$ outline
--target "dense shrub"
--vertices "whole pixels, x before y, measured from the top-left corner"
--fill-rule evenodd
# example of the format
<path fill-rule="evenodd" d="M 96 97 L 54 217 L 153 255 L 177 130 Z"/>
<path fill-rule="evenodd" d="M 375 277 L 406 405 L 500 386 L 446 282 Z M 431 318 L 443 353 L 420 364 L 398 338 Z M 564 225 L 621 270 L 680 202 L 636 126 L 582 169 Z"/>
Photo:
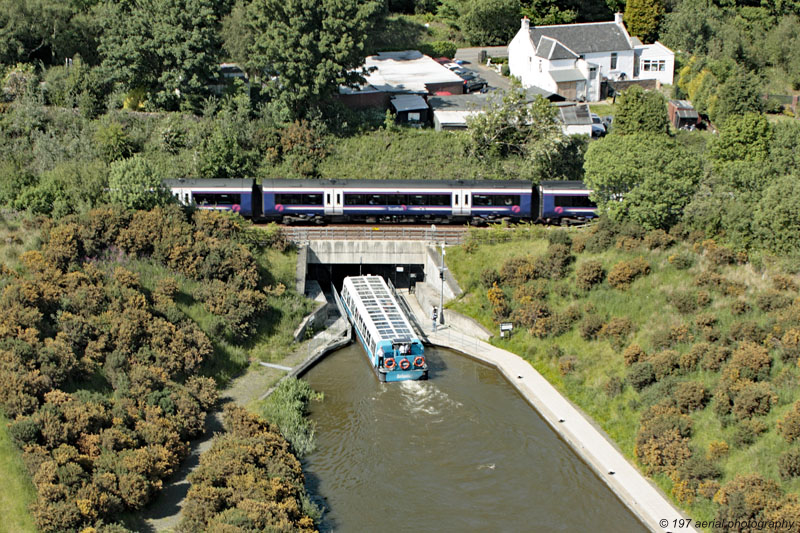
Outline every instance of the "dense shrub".
<path fill-rule="evenodd" d="M 704 407 L 708 399 L 708 392 L 701 382 L 693 381 L 679 383 L 676 387 L 673 394 L 676 405 L 682 413 L 687 413 Z"/>
<path fill-rule="evenodd" d="M 487 268 L 482 271 L 480 275 L 480 285 L 486 288 L 490 288 L 501 281 L 500 276 L 496 270 L 492 268 Z"/>
<path fill-rule="evenodd" d="M 682 290 L 678 290 L 673 292 L 667 296 L 667 301 L 676 308 L 676 310 L 683 314 L 689 314 L 694 312 L 698 308 L 697 295 L 694 291 Z"/>
<path fill-rule="evenodd" d="M 599 337 L 607 339 L 616 349 L 621 349 L 628 337 L 634 330 L 634 324 L 628 317 L 614 317 L 604 324 L 599 332 Z"/>
<path fill-rule="evenodd" d="M 550 292 L 550 288 L 549 283 L 545 280 L 534 280 L 526 284 L 515 288 L 513 296 L 515 301 L 519 303 L 523 303 L 534 300 L 545 300 Z"/>
<path fill-rule="evenodd" d="M 180 529 L 187 532 L 223 531 L 233 513 L 238 512 L 237 526 L 246 530 L 274 530 L 308 532 L 314 531 L 314 520 L 310 518 L 301 465 L 291 453 L 289 444 L 278 432 L 277 427 L 269 424 L 239 407 L 228 406 L 225 411 L 226 434 L 215 438 L 211 449 L 202 455 L 200 465 L 189 477 L 191 485 L 184 504 Z"/>
<path fill-rule="evenodd" d="M 679 366 L 682 372 L 687 373 L 693 371 L 697 368 L 698 364 L 703 358 L 707 352 L 712 348 L 708 343 L 699 343 L 694 345 L 686 352 L 680 355 L 679 362 Z"/>
<path fill-rule="evenodd" d="M 777 423 L 778 430 L 787 442 L 792 442 L 800 436 L 800 402 L 795 402 L 792 407 L 786 413 Z"/>
<path fill-rule="evenodd" d="M 571 255 L 569 247 L 564 244 L 551 244 L 544 255 L 536 259 L 535 264 L 535 277 L 544 278 L 555 280 L 561 279 L 566 276 L 569 265 L 575 260 L 575 256 Z"/>
<path fill-rule="evenodd" d="M 644 361 L 647 357 L 647 355 L 641 347 L 637 344 L 631 344 L 624 350 L 623 355 L 623 359 L 626 366 L 630 366 L 639 361 Z"/>
<path fill-rule="evenodd" d="M 778 468 L 779 474 L 783 480 L 788 480 L 788 479 L 800 476 L 800 449 L 794 447 L 780 454 L 778 461 Z"/>
<path fill-rule="evenodd" d="M 763 380 L 767 378 L 770 372 L 772 361 L 766 349 L 762 346 L 749 342 L 742 342 L 734 352 L 729 365 L 737 370 L 741 379 L 754 380 Z"/>
<path fill-rule="evenodd" d="M 733 315 L 738 316 L 746 313 L 750 311 L 751 307 L 749 303 L 745 301 L 741 300 L 735 300 L 731 305 L 731 311 Z"/>
<path fill-rule="evenodd" d="M 731 350 L 725 346 L 710 347 L 710 346 L 704 353 L 702 360 L 702 367 L 704 370 L 717 371 L 721 369 L 723 365 L 731 356 Z M 700 344 L 707 346 L 704 342 Z"/>
<path fill-rule="evenodd" d="M 681 270 L 686 270 L 690 268 L 694 265 L 694 258 L 692 254 L 686 253 L 677 253 L 669 256 L 668 259 L 669 263 L 673 265 L 676 269 Z"/>
<path fill-rule="evenodd" d="M 754 382 L 745 382 L 739 389 L 734 398 L 733 409 L 733 414 L 740 420 L 753 417 L 766 415 L 777 401 L 777 397 L 768 383 Z"/>
<path fill-rule="evenodd" d="M 649 274 L 650 270 L 650 265 L 641 257 L 628 261 L 622 261 L 614 265 L 608 275 L 608 280 L 612 287 L 622 290 L 626 290 L 634 280 L 641 276 Z"/>
<path fill-rule="evenodd" d="M 642 416 L 641 425 L 636 437 L 635 453 L 650 475 L 657 473 L 676 474 L 692 455 L 688 443 L 692 428 L 691 419 L 686 415 L 681 414 L 676 408 L 658 404 L 646 410 Z"/>
<path fill-rule="evenodd" d="M 550 310 L 546 303 L 536 300 L 528 300 L 520 304 L 511 314 L 510 318 L 512 322 L 517 323 L 527 328 L 533 327 L 539 320 L 550 316 Z"/>
<path fill-rule="evenodd" d="M 736 425 L 733 437 L 733 444 L 737 447 L 744 447 L 753 444 L 758 438 L 762 434 L 768 429 L 765 423 L 758 419 L 743 419 Z"/>
<path fill-rule="evenodd" d="M 536 277 L 536 272 L 534 262 L 534 258 L 529 255 L 524 257 L 514 257 L 506 260 L 500 268 L 499 275 L 503 283 L 514 286 L 522 284 Z"/>
<path fill-rule="evenodd" d="M 603 389 L 607 397 L 612 398 L 617 396 L 622 393 L 624 384 L 622 380 L 619 376 L 612 376 L 603 384 Z"/>
<path fill-rule="evenodd" d="M 707 459 L 711 461 L 715 461 L 723 458 L 728 456 L 730 450 L 729 446 L 726 442 L 722 441 L 713 441 L 709 443 L 706 454 Z"/>
<path fill-rule="evenodd" d="M 580 323 L 580 333 L 582 338 L 586 340 L 591 340 L 596 339 L 599 333 L 605 324 L 605 320 L 601 316 L 594 314 L 587 314 Z"/>
<path fill-rule="evenodd" d="M 679 361 L 679 354 L 673 350 L 664 350 L 650 357 L 649 361 L 652 365 L 654 375 L 656 380 L 660 380 L 676 371 L 678 369 Z"/>
<path fill-rule="evenodd" d="M 577 267 L 576 272 L 576 285 L 583 290 L 589 290 L 593 287 L 601 283 L 605 279 L 606 273 L 601 262 L 594 260 L 590 260 L 584 262 Z"/>
<path fill-rule="evenodd" d="M 792 302 L 792 298 L 788 295 L 784 293 L 776 291 L 767 291 L 756 296 L 756 304 L 758 308 L 765 312 L 770 312 L 788 307 Z"/>
<path fill-rule="evenodd" d="M 572 355 L 563 355 L 558 360 L 558 366 L 560 374 L 563 376 L 569 375 L 575 371 L 578 363 L 578 359 Z"/>
<path fill-rule="evenodd" d="M 675 241 L 674 237 L 666 233 L 664 230 L 656 229 L 647 233 L 644 238 L 644 245 L 649 249 L 666 249 L 673 245 Z"/>
<path fill-rule="evenodd" d="M 631 364 L 628 370 L 626 378 L 627 383 L 631 385 L 635 390 L 640 391 L 647 386 L 651 384 L 655 381 L 655 375 L 652 364 L 648 361 L 642 361 Z"/>
<path fill-rule="evenodd" d="M 773 285 L 776 290 L 781 291 L 785 291 L 798 292 L 798 286 L 794 279 L 788 276 L 781 274 L 775 274 L 772 278 Z"/>
<path fill-rule="evenodd" d="M 552 245 L 557 244 L 563 245 L 567 247 L 571 247 L 572 243 L 572 239 L 569 233 L 562 229 L 555 229 L 555 230 L 547 232 L 547 238 L 548 242 Z"/>
<path fill-rule="evenodd" d="M 714 497 L 714 501 L 719 505 L 714 519 L 722 523 L 733 523 L 737 521 L 744 523 L 757 518 L 767 507 L 771 507 L 778 503 L 783 495 L 779 487 L 775 481 L 763 478 L 760 474 L 750 474 L 744 475 L 740 474 L 720 488 Z"/>

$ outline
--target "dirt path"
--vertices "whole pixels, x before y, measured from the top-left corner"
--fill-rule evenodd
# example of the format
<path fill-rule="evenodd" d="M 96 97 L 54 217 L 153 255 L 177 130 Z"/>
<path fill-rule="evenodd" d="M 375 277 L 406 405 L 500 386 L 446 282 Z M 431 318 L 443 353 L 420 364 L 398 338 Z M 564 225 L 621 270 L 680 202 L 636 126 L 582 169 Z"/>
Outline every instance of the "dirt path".
<path fill-rule="evenodd" d="M 247 407 L 261 398 L 285 376 L 288 372 L 274 368 L 265 367 L 253 362 L 246 372 L 232 381 L 229 387 L 220 393 L 219 409 L 206 415 L 205 432 L 199 439 L 192 441 L 189 455 L 161 492 L 157 499 L 140 513 L 134 523 L 130 523 L 129 527 L 144 533 L 166 532 L 174 531 L 180 522 L 183 501 L 190 487 L 187 476 L 199 466 L 200 455 L 211 448 L 214 435 L 224 431 L 221 416 L 221 410 L 224 405 L 231 402 Z M 337 335 L 342 324 L 335 322 L 329 330 L 324 330 L 308 341 L 302 343 L 278 363 L 287 367 L 295 368 L 330 343 Z"/>

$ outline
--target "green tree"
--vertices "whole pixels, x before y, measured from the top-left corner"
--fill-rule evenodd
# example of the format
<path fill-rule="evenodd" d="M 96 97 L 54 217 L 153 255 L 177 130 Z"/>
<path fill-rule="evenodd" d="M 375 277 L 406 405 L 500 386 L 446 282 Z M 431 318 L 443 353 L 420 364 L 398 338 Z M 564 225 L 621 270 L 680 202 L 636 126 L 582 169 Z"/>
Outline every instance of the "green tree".
<path fill-rule="evenodd" d="M 800 220 L 797 215 L 800 204 L 800 179 L 795 175 L 788 175 L 780 178 L 766 188 L 763 196 L 758 204 L 753 216 L 756 235 L 766 244 L 769 249 L 777 253 L 790 254 L 796 254 L 800 244 Z"/>
<path fill-rule="evenodd" d="M 159 108 L 176 109 L 181 102 L 197 103 L 194 99 L 206 93 L 206 84 L 216 75 L 219 50 L 217 3 L 213 0 L 133 0 L 129 2 L 110 3 L 105 22 L 107 27 L 102 36 L 100 49 L 108 76 L 127 90 L 138 88 L 144 89 L 150 101 Z"/>
<path fill-rule="evenodd" d="M 666 135 L 637 133 L 623 136 L 612 135 L 591 144 L 587 150 L 584 168 L 585 173 L 584 180 L 588 187 L 594 190 L 593 197 L 602 211 L 617 221 L 632 221 L 648 229 L 667 228 L 679 221 L 684 207 L 692 197 L 701 176 L 702 166 L 699 159 Z"/>
<path fill-rule="evenodd" d="M 709 116 L 715 124 L 721 124 L 729 117 L 735 115 L 743 115 L 747 113 L 761 113 L 764 109 L 764 102 L 761 96 L 762 83 L 758 76 L 745 70 L 744 68 L 738 67 L 717 90 L 717 102 L 713 113 Z"/>
<path fill-rule="evenodd" d="M 301 116 L 336 93 L 340 85 L 354 85 L 363 80 L 360 68 L 364 60 L 364 46 L 371 19 L 381 9 L 381 4 L 373 0 L 255 0 L 249 5 L 248 18 L 249 31 L 256 37 L 250 48 L 250 59 L 245 66 L 249 70 L 263 72 L 276 77 L 267 89 L 272 98 L 284 104 L 294 116 Z"/>
<path fill-rule="evenodd" d="M 109 174 L 110 197 L 113 203 L 118 204 L 130 209 L 148 210 L 158 205 L 164 205 L 170 201 L 171 197 L 168 190 L 164 186 L 161 179 L 147 159 L 138 154 L 130 158 L 116 161 L 110 165 Z"/>
<path fill-rule="evenodd" d="M 495 99 L 489 102 L 486 111 L 468 119 L 470 142 L 469 150 L 472 156 L 483 160 L 518 155 L 529 161 L 530 177 L 540 179 L 546 169 L 553 167 L 568 168 L 560 159 L 565 147 L 572 146 L 557 120 L 555 108 L 545 99 L 538 95 L 531 99 L 526 91 L 517 86 L 505 93 L 501 100 Z"/>
<path fill-rule="evenodd" d="M 654 91 L 646 91 L 638 86 L 633 86 L 621 94 L 618 99 L 617 110 L 614 119 L 613 133 L 623 135 L 637 133 L 667 133 L 669 125 L 665 100 L 661 93 Z"/>
<path fill-rule="evenodd" d="M 721 125 L 719 135 L 711 141 L 709 148 L 709 159 L 716 162 L 750 161 L 760 163 L 767 161 L 773 137 L 773 132 L 772 128 L 764 115 L 752 113 L 739 116 L 732 116 Z"/>
<path fill-rule="evenodd" d="M 459 19 L 459 23 L 465 36 L 471 45 L 477 46 L 498 45 L 507 45 L 518 29 L 521 8 L 518 0 L 470 0 L 465 6 Z"/>
<path fill-rule="evenodd" d="M 627 0 L 625 7 L 624 20 L 627 29 L 630 34 L 639 37 L 643 42 L 648 43 L 654 42 L 658 36 L 658 30 L 661 19 L 665 12 L 665 7 L 662 0 Z"/>

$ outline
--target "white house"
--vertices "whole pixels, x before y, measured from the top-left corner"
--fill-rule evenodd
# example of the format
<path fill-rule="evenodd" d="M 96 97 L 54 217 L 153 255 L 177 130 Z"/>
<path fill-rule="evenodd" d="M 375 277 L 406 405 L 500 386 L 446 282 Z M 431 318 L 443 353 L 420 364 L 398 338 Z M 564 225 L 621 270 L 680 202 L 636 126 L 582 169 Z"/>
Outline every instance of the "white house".
<path fill-rule="evenodd" d="M 535 86 L 561 95 L 572 100 L 596 101 L 600 99 L 602 80 L 657 80 L 661 83 L 671 84 L 674 68 L 674 54 L 660 43 L 645 45 L 629 35 L 622 21 L 622 14 L 616 13 L 614 22 L 589 23 L 543 26 L 531 26 L 527 17 L 522 19 L 521 27 L 508 46 L 510 74 L 519 78 L 525 87 Z"/>

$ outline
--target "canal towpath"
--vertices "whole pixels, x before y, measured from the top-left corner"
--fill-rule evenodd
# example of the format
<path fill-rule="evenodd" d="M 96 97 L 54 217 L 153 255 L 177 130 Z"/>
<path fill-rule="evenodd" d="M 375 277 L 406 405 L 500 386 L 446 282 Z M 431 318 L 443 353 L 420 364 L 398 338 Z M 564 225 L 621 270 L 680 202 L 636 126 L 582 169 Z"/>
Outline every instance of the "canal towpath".
<path fill-rule="evenodd" d="M 660 490 L 630 463 L 602 429 L 589 417 L 567 399 L 522 357 L 492 345 L 464 332 L 447 325 L 437 327 L 436 331 L 415 296 L 405 291 L 398 291 L 412 313 L 412 321 L 421 334 L 431 344 L 452 349 L 498 369 L 504 376 L 540 414 L 554 430 L 595 472 L 633 513 L 651 530 L 658 533 L 698 533 L 687 515 L 679 511 Z"/>

